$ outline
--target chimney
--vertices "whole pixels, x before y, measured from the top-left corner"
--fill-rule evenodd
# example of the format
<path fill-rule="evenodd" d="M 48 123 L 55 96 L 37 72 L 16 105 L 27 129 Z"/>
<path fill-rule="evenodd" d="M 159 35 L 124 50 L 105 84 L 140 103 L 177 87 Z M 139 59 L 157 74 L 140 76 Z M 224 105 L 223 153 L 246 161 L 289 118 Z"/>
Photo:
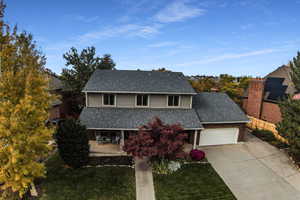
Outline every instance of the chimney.
<path fill-rule="evenodd" d="M 264 96 L 264 92 L 265 80 L 261 78 L 254 78 L 249 82 L 248 93 L 248 97 L 246 109 L 247 114 L 256 118 L 260 118 L 263 100 Z"/>

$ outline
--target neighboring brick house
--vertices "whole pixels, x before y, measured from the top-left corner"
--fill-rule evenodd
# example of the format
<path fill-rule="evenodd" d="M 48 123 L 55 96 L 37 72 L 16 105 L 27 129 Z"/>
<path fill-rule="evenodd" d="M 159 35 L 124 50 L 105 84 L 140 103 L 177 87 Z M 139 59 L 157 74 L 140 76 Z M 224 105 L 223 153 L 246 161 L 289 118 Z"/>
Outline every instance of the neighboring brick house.
<path fill-rule="evenodd" d="M 48 85 L 49 91 L 53 94 L 57 96 L 57 97 L 51 104 L 51 106 L 49 112 L 49 119 L 50 121 L 54 121 L 64 117 L 64 106 L 62 100 L 61 101 L 62 97 L 63 85 L 62 83 L 57 76 L 53 74 L 47 73 L 49 81 L 49 87 Z"/>
<path fill-rule="evenodd" d="M 257 78 L 251 80 L 243 101 L 243 108 L 248 115 L 260 119 L 273 123 L 281 122 L 281 114 L 280 109 L 278 105 L 279 101 L 283 99 L 289 95 L 294 95 L 296 91 L 294 86 L 290 75 L 291 69 L 289 65 L 285 65 L 278 68 L 274 71 L 270 73 L 264 78 L 261 79 Z"/>
<path fill-rule="evenodd" d="M 224 93 L 206 92 L 196 93 L 182 73 L 176 72 L 140 71 L 118 70 L 96 70 L 86 85 L 83 91 L 86 96 L 86 106 L 83 110 L 80 116 L 80 122 L 87 127 L 91 148 L 91 152 L 97 153 L 105 151 L 100 147 L 114 146 L 114 149 L 122 152 L 122 146 L 130 134 L 138 130 L 139 127 L 149 122 L 157 117 L 167 124 L 174 124 L 179 123 L 189 135 L 187 142 L 191 144 L 194 148 L 197 146 L 227 144 L 233 144 L 243 140 L 245 128 L 248 119 L 241 109 Z M 112 153 L 112 149 L 109 149 L 107 153 Z"/>

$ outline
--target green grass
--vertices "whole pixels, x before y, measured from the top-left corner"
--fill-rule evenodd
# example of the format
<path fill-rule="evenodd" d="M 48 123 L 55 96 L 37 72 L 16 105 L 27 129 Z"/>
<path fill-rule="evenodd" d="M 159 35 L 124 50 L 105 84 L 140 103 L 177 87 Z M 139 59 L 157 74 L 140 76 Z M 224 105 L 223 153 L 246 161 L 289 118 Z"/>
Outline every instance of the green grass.
<path fill-rule="evenodd" d="M 181 169 L 174 173 L 169 175 L 162 175 L 154 174 L 154 183 L 156 195 L 156 200 L 234 200 L 236 199 L 232 193 L 223 181 L 213 169 L 210 164 L 190 164 L 186 165 L 183 165 Z"/>
<path fill-rule="evenodd" d="M 63 163 L 56 153 L 47 163 L 47 178 L 41 181 L 39 187 L 42 191 L 42 195 L 39 200 L 131 200 L 135 199 L 135 180 L 134 169 L 123 167 L 102 167 L 98 168 L 94 167 L 78 169 L 63 168 Z"/>

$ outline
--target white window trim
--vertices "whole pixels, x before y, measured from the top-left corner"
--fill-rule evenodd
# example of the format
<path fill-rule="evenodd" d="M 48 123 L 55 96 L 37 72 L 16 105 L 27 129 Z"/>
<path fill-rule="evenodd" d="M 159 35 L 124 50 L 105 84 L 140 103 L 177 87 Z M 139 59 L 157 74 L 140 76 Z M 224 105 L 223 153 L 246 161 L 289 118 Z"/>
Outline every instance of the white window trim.
<path fill-rule="evenodd" d="M 167 105 L 165 105 L 169 108 L 180 108 L 181 106 L 181 96 L 179 95 L 167 95 L 167 99 L 166 102 L 167 100 Z M 179 96 L 178 102 L 178 106 L 169 106 L 169 102 L 168 104 L 169 100 L 169 96 Z"/>
<path fill-rule="evenodd" d="M 139 94 L 142 95 L 147 95 L 147 99 L 148 97 L 147 101 L 147 105 L 145 106 L 141 105 L 137 105 L 137 98 L 138 94 L 136 94 L 135 97 L 135 107 L 141 108 L 145 108 L 150 107 L 150 94 Z"/>
<path fill-rule="evenodd" d="M 107 94 L 110 95 L 114 95 L 114 105 L 105 105 L 104 102 L 104 94 L 102 94 L 102 106 L 105 107 L 116 107 L 116 103 L 117 101 L 116 102 L 117 96 L 116 94 Z"/>

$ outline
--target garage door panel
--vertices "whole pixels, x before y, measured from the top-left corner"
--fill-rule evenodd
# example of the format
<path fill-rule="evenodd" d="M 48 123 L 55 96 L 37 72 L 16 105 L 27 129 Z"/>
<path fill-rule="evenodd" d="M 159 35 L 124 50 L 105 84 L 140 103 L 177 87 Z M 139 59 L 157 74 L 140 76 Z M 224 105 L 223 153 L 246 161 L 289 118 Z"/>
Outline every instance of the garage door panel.
<path fill-rule="evenodd" d="M 207 128 L 209 129 L 204 129 L 200 134 L 200 139 L 199 144 L 200 146 L 213 145 L 232 144 L 236 144 L 238 139 L 239 129 L 237 128 Z"/>

